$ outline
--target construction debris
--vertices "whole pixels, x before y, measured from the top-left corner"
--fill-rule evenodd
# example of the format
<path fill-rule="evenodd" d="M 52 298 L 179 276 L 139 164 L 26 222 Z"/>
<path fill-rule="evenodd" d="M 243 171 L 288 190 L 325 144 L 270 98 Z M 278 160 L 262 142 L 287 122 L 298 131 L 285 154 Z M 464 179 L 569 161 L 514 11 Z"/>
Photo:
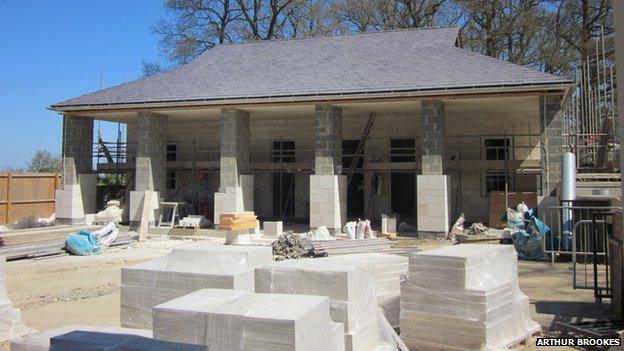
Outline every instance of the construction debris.
<path fill-rule="evenodd" d="M 273 253 L 275 260 L 280 261 L 286 259 L 297 259 L 311 256 L 311 252 L 312 246 L 308 240 L 301 238 L 300 235 L 289 232 L 278 237 L 278 239 L 272 243 Z"/>
<path fill-rule="evenodd" d="M 478 236 L 487 234 L 489 228 L 482 223 L 478 222 L 476 223 L 471 224 L 471 226 L 467 228 L 465 232 L 467 235 L 474 236 Z"/>
<path fill-rule="evenodd" d="M 517 260 L 515 251 L 509 246 L 475 244 L 445 247 L 412 255 L 410 259 L 409 277 L 401 289 L 401 337 L 410 348 L 415 350 L 426 349 L 478 349 L 504 350 L 540 331 L 540 326 L 530 318 L 529 299 L 519 290 L 517 276 Z M 452 338 L 441 330 L 452 330 Z"/>
<path fill-rule="evenodd" d="M 168 255 L 132 266 L 123 268 L 121 274 L 121 323 L 123 327 L 146 328 L 152 328 L 152 308 L 157 305 L 188 294 L 203 288 L 233 289 L 248 291 L 254 291 L 254 267 L 266 264 L 273 263 L 271 246 L 231 246 L 200 243 L 173 249 Z"/>
<path fill-rule="evenodd" d="M 154 307 L 154 335 L 155 339 L 210 346 L 208 350 L 221 351 L 253 350 L 262 351 L 286 350 L 315 351 L 319 350 L 344 351 L 344 333 L 342 324 L 332 321 L 330 314 L 330 301 L 328 297 L 316 296 L 276 294 L 263 294 L 250 292 L 215 289 L 204 289 Z"/>

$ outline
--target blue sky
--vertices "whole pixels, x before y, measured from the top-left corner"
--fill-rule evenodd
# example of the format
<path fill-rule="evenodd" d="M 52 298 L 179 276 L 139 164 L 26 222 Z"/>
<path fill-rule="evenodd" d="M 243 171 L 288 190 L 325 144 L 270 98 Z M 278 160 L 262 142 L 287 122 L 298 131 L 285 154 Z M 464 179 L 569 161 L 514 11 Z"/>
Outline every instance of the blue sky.
<path fill-rule="evenodd" d="M 150 28 L 165 14 L 161 0 L 62 0 L 46 1 L 0 0 L 0 127 L 0 168 L 24 166 L 36 149 L 44 149 L 56 154 L 61 153 L 61 116 L 46 109 L 50 104 L 89 92 L 98 90 L 102 73 L 104 88 L 141 76 L 142 60 L 159 60 L 158 38 L 152 35 Z M 116 127 L 100 124 L 106 137 L 115 138 Z"/>

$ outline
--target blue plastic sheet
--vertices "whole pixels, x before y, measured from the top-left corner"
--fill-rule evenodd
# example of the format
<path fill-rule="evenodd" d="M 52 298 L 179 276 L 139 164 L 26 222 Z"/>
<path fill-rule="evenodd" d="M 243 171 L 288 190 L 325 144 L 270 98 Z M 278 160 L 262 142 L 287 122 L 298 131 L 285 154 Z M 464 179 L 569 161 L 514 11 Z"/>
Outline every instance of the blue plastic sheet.
<path fill-rule="evenodd" d="M 84 256 L 89 255 L 94 255 L 102 253 L 102 248 L 98 242 L 94 234 L 85 230 L 81 230 L 76 233 L 72 234 L 67 237 L 65 245 L 67 250 L 76 255 Z"/>
<path fill-rule="evenodd" d="M 49 351 L 166 351 L 170 350 L 189 351 L 208 351 L 208 346 L 163 341 L 152 339 L 135 335 L 104 333 L 84 331 L 74 331 L 51 338 Z"/>

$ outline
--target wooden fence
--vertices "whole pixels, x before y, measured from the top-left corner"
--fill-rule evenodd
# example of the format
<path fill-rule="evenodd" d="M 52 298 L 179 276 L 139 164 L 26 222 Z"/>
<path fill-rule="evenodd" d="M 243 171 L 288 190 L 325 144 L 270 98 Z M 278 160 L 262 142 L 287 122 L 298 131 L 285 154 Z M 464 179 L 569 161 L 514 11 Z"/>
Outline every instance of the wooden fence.
<path fill-rule="evenodd" d="M 21 218 L 28 216 L 41 217 L 45 218 L 51 216 L 55 211 L 55 190 L 61 186 L 60 173 L 0 173 L 0 224 L 13 223 Z"/>

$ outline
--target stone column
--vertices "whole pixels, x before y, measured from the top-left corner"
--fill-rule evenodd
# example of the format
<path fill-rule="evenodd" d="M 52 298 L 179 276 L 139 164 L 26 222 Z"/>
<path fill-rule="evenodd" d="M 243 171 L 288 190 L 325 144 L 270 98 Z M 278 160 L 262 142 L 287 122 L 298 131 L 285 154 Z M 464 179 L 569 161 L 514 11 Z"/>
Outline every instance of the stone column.
<path fill-rule="evenodd" d="M 557 188 L 561 180 L 561 166 L 563 150 L 563 138 L 562 134 L 563 128 L 563 113 L 561 109 L 562 96 L 542 96 L 540 99 L 540 127 L 542 148 L 541 151 L 541 174 L 542 196 L 557 196 Z"/>
<path fill-rule="evenodd" d="M 331 231 L 339 233 L 346 220 L 347 182 L 346 176 L 340 174 L 342 153 L 342 109 L 331 105 L 316 105 L 315 110 L 315 174 L 310 176 L 310 228 L 325 226 Z"/>
<path fill-rule="evenodd" d="M 158 215 L 158 204 L 161 192 L 165 190 L 165 185 L 167 166 L 166 167 L 167 123 L 167 116 L 148 112 L 139 112 L 137 118 L 137 129 L 135 175 L 135 190 L 130 193 L 130 219 L 133 223 L 141 221 L 143 210 L 143 201 L 146 191 L 154 192 L 151 197 L 152 201 L 151 205 L 154 210 L 150 215 L 149 223 L 153 225 Z"/>
<path fill-rule="evenodd" d="M 250 160 L 249 156 L 250 140 L 250 112 L 234 109 L 225 109 L 221 111 L 220 140 L 221 150 L 220 161 L 220 183 L 219 192 L 214 195 L 214 223 L 218 224 L 220 214 L 224 212 L 232 212 L 253 211 L 253 201 L 254 183 L 253 175 L 250 175 Z"/>
<path fill-rule="evenodd" d="M 85 214 L 95 212 L 96 176 L 92 170 L 93 154 L 93 119 L 87 117 L 68 115 L 63 115 L 62 153 L 63 160 L 62 183 L 62 189 L 56 190 L 55 213 L 58 222 L 68 224 L 83 224 L 85 220 Z"/>
<path fill-rule="evenodd" d="M 449 230 L 450 200 L 450 176 L 444 175 L 443 163 L 445 152 L 444 144 L 445 134 L 445 112 L 443 103 L 438 100 L 423 100 L 421 104 L 421 119 L 420 134 L 422 154 L 421 163 L 423 173 L 417 176 L 417 225 L 419 234 L 440 236 L 445 235 Z"/>

